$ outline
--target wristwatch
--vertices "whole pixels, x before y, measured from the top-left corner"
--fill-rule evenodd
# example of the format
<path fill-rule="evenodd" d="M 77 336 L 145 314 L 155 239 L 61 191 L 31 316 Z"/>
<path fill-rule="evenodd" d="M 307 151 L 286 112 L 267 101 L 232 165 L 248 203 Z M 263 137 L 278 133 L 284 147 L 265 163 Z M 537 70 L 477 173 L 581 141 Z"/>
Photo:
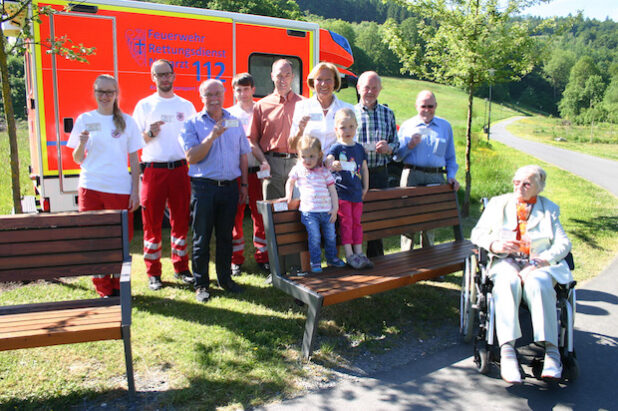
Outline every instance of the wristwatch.
<path fill-rule="evenodd" d="M 148 130 L 148 133 L 147 133 L 150 138 L 153 138 L 154 136 L 154 132 L 153 134 L 152 130 Z"/>
<path fill-rule="evenodd" d="M 244 183 L 241 183 L 241 187 L 248 187 L 248 184 Z"/>
<path fill-rule="evenodd" d="M 530 261 L 530 265 L 535 266 L 533 267 L 538 268 L 540 267 L 540 263 L 536 260 L 535 261 L 534 259 Z"/>

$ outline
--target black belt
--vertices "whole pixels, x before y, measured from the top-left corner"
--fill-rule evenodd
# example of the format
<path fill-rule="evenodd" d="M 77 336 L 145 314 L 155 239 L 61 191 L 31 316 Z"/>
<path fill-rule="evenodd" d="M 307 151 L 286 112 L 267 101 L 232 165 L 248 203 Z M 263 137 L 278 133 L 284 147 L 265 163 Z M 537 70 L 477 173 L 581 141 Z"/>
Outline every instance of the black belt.
<path fill-rule="evenodd" d="M 154 168 L 159 168 L 174 169 L 183 166 L 187 164 L 187 161 L 184 159 L 183 159 L 171 162 L 146 162 L 142 163 L 142 167 L 143 169 L 151 167 Z"/>
<path fill-rule="evenodd" d="M 297 158 L 297 154 L 293 153 L 283 153 L 271 151 L 270 151 L 266 153 L 266 155 L 270 155 L 274 157 L 285 158 Z"/>
<path fill-rule="evenodd" d="M 222 186 L 230 186 L 234 184 L 238 184 L 236 180 L 215 180 L 207 178 L 199 177 L 192 177 L 191 179 L 194 181 L 207 183 L 207 184 L 221 187 Z"/>
<path fill-rule="evenodd" d="M 260 171 L 260 167 L 258 166 L 254 166 L 256 167 L 249 167 L 248 169 L 248 173 L 256 173 Z"/>
<path fill-rule="evenodd" d="M 405 169 L 417 170 L 422 172 L 431 173 L 446 173 L 446 172 L 445 168 L 437 167 L 424 167 L 407 164 L 403 164 Z"/>

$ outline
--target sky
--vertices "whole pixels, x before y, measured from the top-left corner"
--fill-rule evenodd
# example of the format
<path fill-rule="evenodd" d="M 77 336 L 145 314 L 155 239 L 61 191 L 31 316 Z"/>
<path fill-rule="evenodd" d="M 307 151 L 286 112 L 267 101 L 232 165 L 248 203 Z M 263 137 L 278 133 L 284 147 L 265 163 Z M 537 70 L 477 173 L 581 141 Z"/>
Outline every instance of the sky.
<path fill-rule="evenodd" d="M 560 16 L 567 16 L 569 13 L 575 15 L 578 10 L 583 10 L 583 14 L 585 18 L 594 18 L 603 22 L 608 17 L 618 23 L 618 0 L 554 0 L 549 3 L 544 3 L 540 5 L 534 6 L 523 11 L 522 14 L 526 15 L 531 15 L 543 17 Z"/>

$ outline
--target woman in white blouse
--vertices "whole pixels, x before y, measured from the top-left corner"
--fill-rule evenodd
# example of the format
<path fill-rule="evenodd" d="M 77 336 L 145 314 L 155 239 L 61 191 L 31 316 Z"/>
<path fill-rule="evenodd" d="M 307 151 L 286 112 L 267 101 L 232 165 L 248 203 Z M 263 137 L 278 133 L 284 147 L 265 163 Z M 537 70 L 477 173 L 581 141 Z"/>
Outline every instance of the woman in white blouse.
<path fill-rule="evenodd" d="M 354 108 L 351 104 L 339 100 L 333 93 L 341 88 L 341 80 L 337 68 L 331 63 L 322 62 L 315 66 L 308 76 L 307 84 L 314 94 L 310 99 L 299 101 L 296 105 L 290 135 L 290 146 L 295 147 L 301 136 L 308 135 L 319 139 L 324 153 L 327 153 L 331 145 L 337 141 L 334 129 L 334 118 L 337 111 L 342 108 Z"/>

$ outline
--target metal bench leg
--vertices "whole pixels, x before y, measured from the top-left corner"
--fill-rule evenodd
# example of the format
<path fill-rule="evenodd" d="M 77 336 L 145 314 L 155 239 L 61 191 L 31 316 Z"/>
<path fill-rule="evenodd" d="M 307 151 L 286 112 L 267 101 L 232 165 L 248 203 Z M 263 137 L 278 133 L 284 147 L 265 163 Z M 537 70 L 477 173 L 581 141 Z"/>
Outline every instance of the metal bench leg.
<path fill-rule="evenodd" d="M 311 298 L 309 303 L 307 303 L 307 317 L 303 339 L 302 351 L 305 361 L 308 361 L 313 351 L 312 347 L 317 332 L 319 319 L 319 315 L 322 305 L 322 299 L 317 299 Z"/>
<path fill-rule="evenodd" d="M 133 370 L 132 357 L 131 345 L 130 336 L 130 325 L 122 325 L 122 334 L 124 345 L 125 356 L 126 368 L 128 387 L 129 394 L 131 395 L 135 394 L 135 387 Z"/>

